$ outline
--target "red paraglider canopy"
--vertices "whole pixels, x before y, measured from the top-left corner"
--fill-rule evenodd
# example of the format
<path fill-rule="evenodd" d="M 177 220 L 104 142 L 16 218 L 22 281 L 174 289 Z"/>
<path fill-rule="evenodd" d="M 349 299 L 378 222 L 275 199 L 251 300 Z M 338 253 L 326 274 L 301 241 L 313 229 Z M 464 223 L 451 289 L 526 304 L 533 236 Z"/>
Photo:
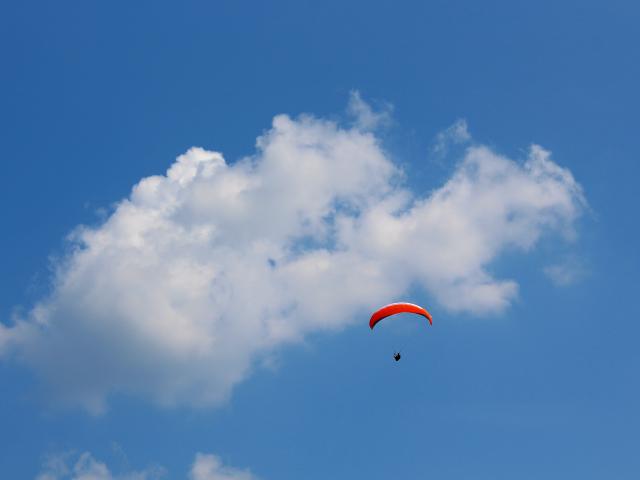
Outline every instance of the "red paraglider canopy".
<path fill-rule="evenodd" d="M 428 320 L 430 325 L 432 325 L 432 316 L 427 310 L 415 304 L 401 302 L 399 303 L 392 303 L 381 308 L 372 314 L 369 324 L 371 329 L 381 320 L 387 317 L 400 313 L 412 313 L 424 316 Z"/>

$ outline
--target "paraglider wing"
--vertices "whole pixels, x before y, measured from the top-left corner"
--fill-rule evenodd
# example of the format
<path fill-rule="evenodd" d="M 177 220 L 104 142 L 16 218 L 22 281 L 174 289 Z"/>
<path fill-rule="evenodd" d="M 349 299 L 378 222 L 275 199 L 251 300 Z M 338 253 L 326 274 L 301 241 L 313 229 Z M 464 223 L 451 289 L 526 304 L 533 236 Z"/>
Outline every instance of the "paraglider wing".
<path fill-rule="evenodd" d="M 381 308 L 375 312 L 371 316 L 369 324 L 371 329 L 381 320 L 387 317 L 400 313 L 412 313 L 424 316 L 428 320 L 430 325 L 432 324 L 432 316 L 427 310 L 417 305 L 410 303 L 392 303 Z"/>

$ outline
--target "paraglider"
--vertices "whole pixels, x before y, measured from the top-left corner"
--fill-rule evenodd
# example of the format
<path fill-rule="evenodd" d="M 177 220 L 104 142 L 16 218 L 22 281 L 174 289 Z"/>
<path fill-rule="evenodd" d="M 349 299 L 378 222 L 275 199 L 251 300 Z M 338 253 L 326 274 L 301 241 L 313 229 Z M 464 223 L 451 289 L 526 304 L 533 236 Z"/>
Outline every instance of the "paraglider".
<path fill-rule="evenodd" d="M 432 325 L 432 315 L 425 309 L 415 304 L 403 302 L 393 303 L 385 306 L 374 312 L 371 317 L 369 323 L 370 328 L 373 329 L 377 323 L 386 318 L 401 313 L 411 313 L 423 316 L 427 319 L 430 325 Z M 393 356 L 394 359 L 397 363 L 401 358 L 400 352 L 395 352 Z"/>
<path fill-rule="evenodd" d="M 372 314 L 369 323 L 370 328 L 373 329 L 378 322 L 390 316 L 401 313 L 412 313 L 424 316 L 428 320 L 430 325 L 432 325 L 432 315 L 425 309 L 417 305 L 410 303 L 400 302 L 398 303 L 392 303 L 381 308 Z"/>

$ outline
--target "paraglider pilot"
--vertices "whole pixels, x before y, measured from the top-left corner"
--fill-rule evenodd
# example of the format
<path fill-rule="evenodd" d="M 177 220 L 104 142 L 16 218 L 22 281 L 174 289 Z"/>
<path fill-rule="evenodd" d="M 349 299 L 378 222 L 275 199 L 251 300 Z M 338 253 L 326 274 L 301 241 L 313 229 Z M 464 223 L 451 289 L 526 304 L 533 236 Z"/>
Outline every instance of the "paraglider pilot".
<path fill-rule="evenodd" d="M 401 354 L 399 352 L 395 352 L 393 356 L 396 362 L 400 360 L 401 358 Z"/>

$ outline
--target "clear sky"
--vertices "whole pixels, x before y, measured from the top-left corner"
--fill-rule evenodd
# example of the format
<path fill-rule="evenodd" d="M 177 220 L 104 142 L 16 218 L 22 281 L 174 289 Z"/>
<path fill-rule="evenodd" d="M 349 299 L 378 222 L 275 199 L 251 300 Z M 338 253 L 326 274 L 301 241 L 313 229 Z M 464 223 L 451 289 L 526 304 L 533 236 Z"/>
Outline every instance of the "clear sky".
<path fill-rule="evenodd" d="M 0 475 L 3 479 L 74 480 L 153 479 L 227 480 L 348 479 L 637 479 L 639 472 L 640 349 L 638 182 L 640 178 L 637 113 L 640 108 L 640 7 L 634 2 L 321 1 L 49 2 L 28 0 L 0 4 L 0 140 L 2 164 L 0 260 Z M 400 299 L 424 305 L 434 316 L 433 327 L 409 315 L 387 320 L 370 332 L 367 319 L 374 308 Z"/>

